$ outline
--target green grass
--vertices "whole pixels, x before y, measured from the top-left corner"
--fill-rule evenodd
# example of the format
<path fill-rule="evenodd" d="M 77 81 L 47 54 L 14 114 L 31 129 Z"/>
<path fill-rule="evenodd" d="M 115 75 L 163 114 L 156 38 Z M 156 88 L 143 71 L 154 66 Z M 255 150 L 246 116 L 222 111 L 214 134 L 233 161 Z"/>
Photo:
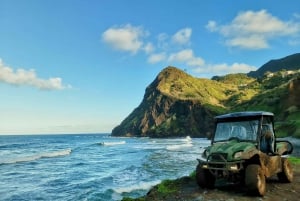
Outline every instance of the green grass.
<path fill-rule="evenodd" d="M 276 136 L 280 138 L 285 137 L 291 136 L 296 137 L 297 127 L 295 123 L 295 121 L 285 121 L 283 122 L 276 122 L 275 125 Z"/>
<path fill-rule="evenodd" d="M 163 180 L 157 187 L 157 192 L 161 194 L 167 194 L 176 192 L 178 190 L 178 186 L 176 182 L 177 181 L 169 180 Z"/>
<path fill-rule="evenodd" d="M 294 157 L 292 156 L 287 159 L 293 164 L 296 165 L 300 165 L 300 158 L 298 157 Z"/>
<path fill-rule="evenodd" d="M 196 177 L 196 171 L 192 171 L 194 172 L 190 173 L 189 177 L 193 179 L 197 178 Z"/>
<path fill-rule="evenodd" d="M 160 73 L 159 78 L 159 83 L 157 88 L 162 92 L 167 95 L 178 99 L 185 100 L 197 100 L 201 102 L 201 103 L 205 103 L 217 105 L 221 105 L 221 102 L 227 99 L 228 97 L 225 92 L 229 90 L 233 91 L 237 91 L 237 87 L 233 85 L 229 85 L 218 82 L 214 80 L 193 77 L 183 72 L 178 69 L 170 67 Z"/>
<path fill-rule="evenodd" d="M 294 111 L 296 112 L 292 112 L 288 115 L 287 120 L 291 122 L 293 122 L 294 127 L 294 131 L 293 136 L 297 138 L 300 138 L 300 111 Z"/>

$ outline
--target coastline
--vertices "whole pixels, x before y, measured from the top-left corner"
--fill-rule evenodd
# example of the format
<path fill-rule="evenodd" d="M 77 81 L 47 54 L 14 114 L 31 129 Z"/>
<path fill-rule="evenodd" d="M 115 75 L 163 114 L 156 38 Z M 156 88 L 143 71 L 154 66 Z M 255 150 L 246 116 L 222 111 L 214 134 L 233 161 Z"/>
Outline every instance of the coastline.
<path fill-rule="evenodd" d="M 300 139 L 292 138 L 283 138 L 284 140 L 288 140 L 293 143 L 294 149 L 293 153 L 291 156 L 297 159 L 297 162 L 292 164 L 294 172 L 294 179 L 292 183 L 279 183 L 277 177 L 275 176 L 267 180 L 267 194 L 263 197 L 256 197 L 250 196 L 245 193 L 245 188 L 240 186 L 237 184 L 229 184 L 223 181 L 217 182 L 214 189 L 201 189 L 197 184 L 195 177 L 193 173 L 191 175 L 178 178 L 174 180 L 165 180 L 151 188 L 146 195 L 138 198 L 123 197 L 122 201 L 171 201 L 175 200 L 194 201 L 199 201 L 212 200 L 216 201 L 227 200 L 235 200 L 244 201 L 261 200 L 272 201 L 277 199 L 284 194 L 286 198 L 285 200 L 294 201 L 298 200 L 298 196 L 300 193 Z"/>
<path fill-rule="evenodd" d="M 246 189 L 238 184 L 228 184 L 223 181 L 217 182 L 214 189 L 203 189 L 197 186 L 195 177 L 191 175 L 183 177 L 173 180 L 164 180 L 159 184 L 151 188 L 148 193 L 144 196 L 137 198 L 130 198 L 126 197 L 121 200 L 124 201 L 172 201 L 176 200 L 189 201 L 212 201 L 210 200 L 218 201 L 222 201 L 226 200 L 235 201 L 235 200 L 242 201 L 251 201 L 255 200 L 260 201 L 262 200 L 267 201 L 272 201 L 277 200 L 284 195 L 285 199 L 282 200 L 292 201 L 296 201 L 299 199 L 298 196 L 300 192 L 300 164 L 293 164 L 294 174 L 294 179 L 292 183 L 280 183 L 276 176 L 271 178 L 267 180 L 267 191 L 265 197 L 257 197 L 246 194 Z"/>

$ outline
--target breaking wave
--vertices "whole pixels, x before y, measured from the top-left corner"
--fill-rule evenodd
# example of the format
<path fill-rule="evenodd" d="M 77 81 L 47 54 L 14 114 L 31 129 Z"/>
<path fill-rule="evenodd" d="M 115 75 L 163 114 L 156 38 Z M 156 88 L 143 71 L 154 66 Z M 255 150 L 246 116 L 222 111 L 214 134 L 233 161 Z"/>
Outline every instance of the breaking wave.
<path fill-rule="evenodd" d="M 120 194 L 124 193 L 128 193 L 132 192 L 136 190 L 148 190 L 152 187 L 160 183 L 162 181 L 158 180 L 157 181 L 145 182 L 140 182 L 134 185 L 126 187 L 122 187 L 116 188 L 114 190 L 115 192 Z"/>
<path fill-rule="evenodd" d="M 64 149 L 66 150 L 62 150 L 50 152 L 35 154 L 37 155 L 26 156 L 18 158 L 10 159 L 5 161 L 1 161 L 0 164 L 0 165 L 9 164 L 18 163 L 34 161 L 43 158 L 49 158 L 65 156 L 71 154 L 72 149 Z"/>
<path fill-rule="evenodd" d="M 186 136 L 188 137 L 184 138 L 184 141 L 187 142 L 191 142 L 192 140 L 190 136 Z"/>
<path fill-rule="evenodd" d="M 165 148 L 170 151 L 177 150 L 189 147 L 192 147 L 194 145 L 191 143 L 187 143 L 185 144 L 171 145 L 169 145 Z"/>
<path fill-rule="evenodd" d="M 100 142 L 99 145 L 106 146 L 110 146 L 119 145 L 126 144 L 126 141 L 119 141 L 115 142 Z"/>
<path fill-rule="evenodd" d="M 192 138 L 191 140 L 190 136 L 188 136 L 180 141 L 185 142 L 181 144 L 168 145 L 166 148 L 167 150 L 172 151 L 181 149 L 189 147 L 192 147 L 193 146 L 192 142 Z"/>

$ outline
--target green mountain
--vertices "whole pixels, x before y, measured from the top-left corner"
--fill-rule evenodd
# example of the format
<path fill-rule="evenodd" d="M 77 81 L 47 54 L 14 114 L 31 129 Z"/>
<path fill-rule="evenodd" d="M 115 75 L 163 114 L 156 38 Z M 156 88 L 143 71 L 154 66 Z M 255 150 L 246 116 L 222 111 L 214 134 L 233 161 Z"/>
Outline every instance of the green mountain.
<path fill-rule="evenodd" d="M 300 68 L 300 53 L 295 53 L 297 54 L 293 54 L 280 59 L 272 60 L 268 62 L 262 66 L 256 71 L 252 71 L 248 73 L 248 76 L 257 78 L 260 77 L 265 76 L 263 75 L 267 72 L 275 72 L 279 71 L 283 69 L 288 70 L 296 70 Z"/>
<path fill-rule="evenodd" d="M 112 136 L 136 136 L 140 137 L 144 136 L 155 137 L 182 137 L 188 135 L 192 137 L 209 137 L 214 128 L 214 116 L 228 112 L 250 110 L 265 110 L 275 113 L 277 133 L 280 137 L 286 135 L 300 137 L 300 70 L 289 71 L 283 70 L 273 73 L 265 73 L 263 77 L 259 78 L 250 77 L 246 74 L 231 74 L 213 79 L 196 78 L 175 67 L 167 67 L 159 73 L 155 79 L 146 89 L 144 97 L 140 105 L 116 127 L 112 131 Z"/>
<path fill-rule="evenodd" d="M 206 136 L 206 132 L 213 130 L 213 121 L 210 120 L 219 112 L 213 111 L 214 108 L 223 110 L 223 106 L 222 102 L 228 97 L 223 93 L 224 89 L 222 84 L 208 79 L 197 79 L 174 67 L 166 67 L 147 88 L 142 102 L 120 125 L 113 129 L 112 134 L 114 136 L 144 136 L 159 137 L 182 136 L 190 135 L 191 136 Z"/>

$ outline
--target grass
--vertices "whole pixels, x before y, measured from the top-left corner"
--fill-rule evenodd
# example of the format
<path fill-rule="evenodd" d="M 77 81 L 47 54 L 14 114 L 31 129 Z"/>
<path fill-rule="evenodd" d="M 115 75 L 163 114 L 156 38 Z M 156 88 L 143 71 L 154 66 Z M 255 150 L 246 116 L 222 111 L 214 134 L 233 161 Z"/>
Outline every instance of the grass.
<path fill-rule="evenodd" d="M 298 157 L 291 156 L 291 157 L 288 158 L 288 159 L 292 164 L 296 165 L 300 165 L 300 158 Z"/>
<path fill-rule="evenodd" d="M 191 173 L 190 173 L 189 177 L 193 179 L 197 178 L 196 177 L 196 171 L 195 170 Z"/>
<path fill-rule="evenodd" d="M 176 181 L 170 180 L 163 180 L 157 187 L 157 192 L 164 195 L 165 194 L 173 193 L 177 191 L 178 191 L 178 183 L 177 185 Z"/>
<path fill-rule="evenodd" d="M 230 89 L 231 90 L 236 91 L 237 87 L 232 88 L 232 86 L 225 85 L 219 82 L 213 80 L 201 78 L 196 78 L 189 75 L 173 67 L 169 67 L 160 73 L 159 77 L 160 81 L 158 87 L 160 91 L 172 97 L 183 100 L 197 100 L 203 103 L 207 103 L 217 105 L 221 105 L 220 101 L 221 102 L 228 98 L 225 91 Z"/>
<path fill-rule="evenodd" d="M 162 182 L 154 187 L 156 189 L 156 193 L 158 197 L 163 197 L 169 195 L 169 194 L 177 192 L 179 189 L 179 187 L 180 181 L 176 180 L 163 180 Z M 125 197 L 121 200 L 124 201 L 145 201 L 145 197 L 135 198 Z"/>
<path fill-rule="evenodd" d="M 285 137 L 291 136 L 296 137 L 299 135 L 297 129 L 299 129 L 300 127 L 296 125 L 296 121 L 291 121 L 292 120 L 288 121 L 280 122 L 275 123 L 275 126 L 276 136 L 280 138 Z"/>

